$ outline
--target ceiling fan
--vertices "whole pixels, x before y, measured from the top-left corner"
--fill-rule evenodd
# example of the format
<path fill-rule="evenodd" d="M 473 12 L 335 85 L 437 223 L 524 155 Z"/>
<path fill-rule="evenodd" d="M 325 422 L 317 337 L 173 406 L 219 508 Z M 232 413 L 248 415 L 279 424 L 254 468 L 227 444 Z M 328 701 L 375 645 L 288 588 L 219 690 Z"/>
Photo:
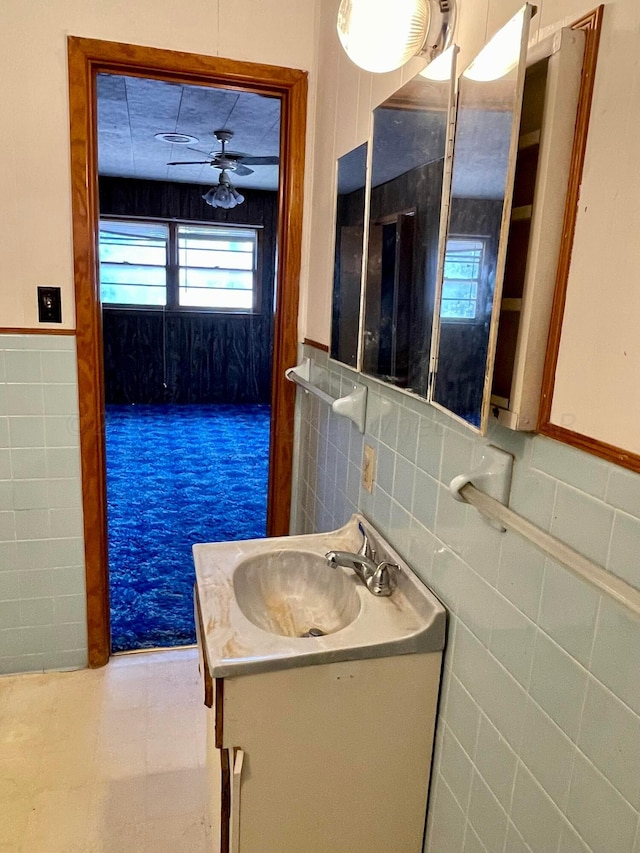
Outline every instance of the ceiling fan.
<path fill-rule="evenodd" d="M 183 165 L 202 165 L 207 164 L 224 172 L 230 171 L 239 176 L 245 176 L 253 173 L 254 169 L 248 168 L 249 165 L 255 166 L 264 165 L 277 165 L 279 161 L 279 156 L 252 156 L 243 152 L 227 151 L 226 146 L 234 136 L 233 131 L 224 129 L 214 131 L 214 135 L 221 145 L 221 150 L 217 152 L 206 152 L 191 148 L 188 149 L 205 155 L 208 159 L 197 161 L 175 161 L 167 163 L 168 166 Z"/>

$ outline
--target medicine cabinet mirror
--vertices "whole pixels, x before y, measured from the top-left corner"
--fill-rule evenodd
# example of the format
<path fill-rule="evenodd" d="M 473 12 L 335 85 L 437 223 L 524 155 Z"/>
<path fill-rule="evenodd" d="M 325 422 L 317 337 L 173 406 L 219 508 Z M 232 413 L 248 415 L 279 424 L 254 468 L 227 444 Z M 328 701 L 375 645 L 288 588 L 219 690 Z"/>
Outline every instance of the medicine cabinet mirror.
<path fill-rule="evenodd" d="M 360 327 L 363 252 L 364 244 L 366 167 L 368 145 L 365 143 L 339 158 L 337 166 L 336 227 L 335 244 L 334 273 L 330 354 L 332 358 L 351 367 L 357 367 Z"/>
<path fill-rule="evenodd" d="M 592 154 L 591 180 L 581 187 L 594 82 L 600 87 L 600 103 L 617 98 L 621 82 L 629 78 L 609 67 L 596 70 L 598 48 L 604 15 L 613 10 L 600 6 L 572 25 L 586 33 L 585 59 L 572 162 L 572 180 L 562 232 L 569 236 L 562 245 L 544 375 L 539 431 L 543 434 L 640 473 L 639 397 L 637 393 L 640 358 L 638 335 L 640 312 L 636 288 L 628 286 L 636 259 L 626 235 L 633 226 L 633 219 L 623 223 L 625 209 L 608 224 L 608 240 L 588 229 L 598 228 L 615 206 L 617 195 L 611 193 L 610 208 L 602 208 L 593 219 L 579 216 L 592 206 L 586 200 L 594 191 L 594 171 L 602 185 L 615 185 L 615 166 Z M 607 113 L 607 134 L 613 139 L 622 138 L 629 114 L 616 102 L 617 108 Z M 632 63 L 634 57 L 620 46 L 621 63 Z M 588 251 L 586 234 L 591 234 L 592 250 Z M 578 251 L 572 256 L 574 230 Z M 606 280 L 606 293 L 604 297 L 602 282 Z M 609 42 L 608 51 L 616 50 Z"/>
<path fill-rule="evenodd" d="M 446 80 L 433 80 L 419 74 L 374 111 L 363 338 L 363 372 L 423 396 L 427 395 L 431 338 L 435 298 L 441 216 L 441 204 L 448 121 L 453 85 L 455 51 L 450 49 L 445 66 Z"/>
<path fill-rule="evenodd" d="M 528 3 L 483 49 L 459 78 L 447 235 L 433 338 L 434 343 L 432 403 L 483 433 L 489 417 L 492 374 L 512 197 L 531 7 Z"/>

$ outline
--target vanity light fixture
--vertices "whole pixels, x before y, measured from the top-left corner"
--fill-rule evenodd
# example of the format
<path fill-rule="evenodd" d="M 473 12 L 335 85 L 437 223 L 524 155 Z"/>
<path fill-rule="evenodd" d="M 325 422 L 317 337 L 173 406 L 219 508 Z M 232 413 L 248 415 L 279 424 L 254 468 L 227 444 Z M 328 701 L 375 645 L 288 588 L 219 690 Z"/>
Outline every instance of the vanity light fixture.
<path fill-rule="evenodd" d="M 430 61 L 443 52 L 451 42 L 455 24 L 456 0 L 394 0 L 393 5 L 386 0 L 341 0 L 338 13 L 337 28 L 339 39 L 346 53 L 355 64 L 367 71 L 378 73 L 388 72 L 400 67 L 414 56 L 421 56 Z"/>
<path fill-rule="evenodd" d="M 220 176 L 218 184 L 201 197 L 208 204 L 214 208 L 231 209 L 244 202 L 245 197 L 232 187 L 224 169 L 222 170 Z"/>
<path fill-rule="evenodd" d="M 526 5 L 499 30 L 483 48 L 464 72 L 463 77 L 479 82 L 487 82 L 500 79 L 508 74 L 518 65 L 520 58 L 523 27 L 523 19 L 527 9 Z"/>

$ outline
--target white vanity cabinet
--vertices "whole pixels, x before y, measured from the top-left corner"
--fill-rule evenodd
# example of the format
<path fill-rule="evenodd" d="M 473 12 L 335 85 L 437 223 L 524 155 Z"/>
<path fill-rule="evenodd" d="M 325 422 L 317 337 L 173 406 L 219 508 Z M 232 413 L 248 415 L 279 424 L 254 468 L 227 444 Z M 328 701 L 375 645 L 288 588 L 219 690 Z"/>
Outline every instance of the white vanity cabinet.
<path fill-rule="evenodd" d="M 339 662 L 216 680 L 215 726 L 218 746 L 210 744 L 208 760 L 214 773 L 219 766 L 222 774 L 222 853 L 375 853 L 420 853 L 422 847 L 441 662 L 441 652 Z"/>
<path fill-rule="evenodd" d="M 361 514 L 356 514 L 339 530 L 298 536 L 193 545 L 196 573 L 195 612 L 205 704 L 209 707 L 207 760 L 210 773 L 214 853 L 418 853 L 422 851 L 437 704 L 446 631 L 446 610 L 400 555 Z M 336 558 L 358 557 L 359 548 L 391 573 L 391 595 L 373 595 L 358 574 Z M 342 618 L 335 623 L 334 607 Z M 342 607 L 347 597 L 354 606 Z"/>

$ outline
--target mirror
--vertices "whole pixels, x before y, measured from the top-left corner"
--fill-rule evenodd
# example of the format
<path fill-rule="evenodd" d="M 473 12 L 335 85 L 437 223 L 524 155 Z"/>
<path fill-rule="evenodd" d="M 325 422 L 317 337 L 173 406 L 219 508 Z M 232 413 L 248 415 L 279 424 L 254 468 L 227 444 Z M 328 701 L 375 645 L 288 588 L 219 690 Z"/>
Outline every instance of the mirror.
<path fill-rule="evenodd" d="M 493 364 L 510 214 L 531 7 L 527 4 L 486 46 L 460 77 L 452 170 L 449 215 L 442 282 L 439 291 L 438 323 L 434 338 L 437 343 L 437 365 L 431 401 L 481 432 L 485 432 L 489 411 Z"/>
<path fill-rule="evenodd" d="M 437 277 L 443 179 L 447 139 L 448 115 L 452 93 L 454 49 L 449 49 L 444 80 L 433 80 L 419 74 L 374 111 L 363 343 L 363 372 L 426 397 L 428 388 L 430 347 Z"/>
<path fill-rule="evenodd" d="M 364 238 L 366 169 L 368 145 L 365 143 L 338 159 L 337 173 L 336 226 L 330 355 L 334 359 L 352 367 L 357 367 L 360 324 L 360 311 Z"/>

